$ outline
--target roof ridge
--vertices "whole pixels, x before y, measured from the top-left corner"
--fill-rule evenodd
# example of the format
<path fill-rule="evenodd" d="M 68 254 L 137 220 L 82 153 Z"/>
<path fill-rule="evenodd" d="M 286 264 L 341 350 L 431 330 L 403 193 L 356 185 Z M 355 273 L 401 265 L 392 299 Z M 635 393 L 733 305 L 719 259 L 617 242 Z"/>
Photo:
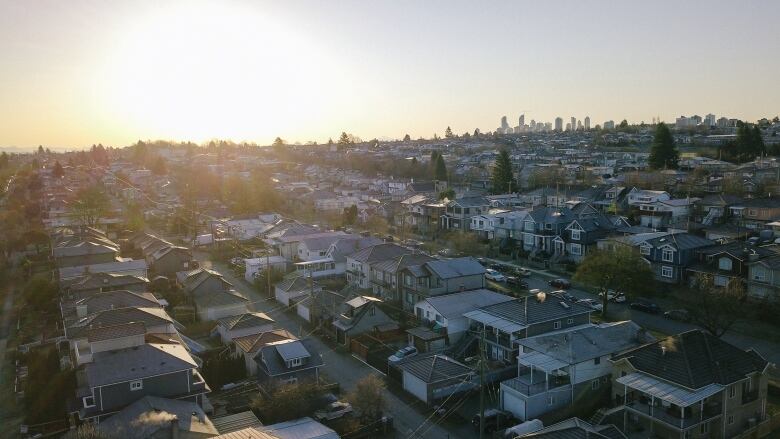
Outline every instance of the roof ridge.
<path fill-rule="evenodd" d="M 679 347 L 683 354 L 683 358 L 688 377 L 690 381 L 689 384 L 694 385 L 694 378 L 693 374 L 687 353 L 687 349 L 685 347 L 685 343 L 682 335 L 686 333 L 684 333 L 679 336 L 681 342 Z"/>
<path fill-rule="evenodd" d="M 714 370 L 714 374 L 718 376 L 716 377 L 719 383 L 723 383 L 725 380 L 721 368 L 720 361 L 717 361 L 714 357 L 712 349 L 711 349 L 709 337 L 704 333 L 701 334 L 704 340 L 704 345 L 708 356 L 711 369 L 715 369 Z"/>

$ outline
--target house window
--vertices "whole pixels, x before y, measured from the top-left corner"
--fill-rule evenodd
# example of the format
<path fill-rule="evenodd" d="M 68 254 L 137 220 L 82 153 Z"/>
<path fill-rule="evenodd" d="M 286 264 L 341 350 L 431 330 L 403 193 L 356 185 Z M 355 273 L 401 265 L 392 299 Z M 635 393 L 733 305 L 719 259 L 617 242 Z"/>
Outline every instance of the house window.
<path fill-rule="evenodd" d="M 662 252 L 662 261 L 667 262 L 673 262 L 673 251 L 670 249 L 664 249 Z"/>
<path fill-rule="evenodd" d="M 728 395 L 729 393 L 729 398 L 734 398 L 736 395 L 736 387 L 733 385 L 729 387 Z"/>
<path fill-rule="evenodd" d="M 554 324 L 554 329 L 560 329 L 561 327 L 561 322 L 559 321 L 555 321 Z"/>
<path fill-rule="evenodd" d="M 729 415 L 728 418 L 728 422 L 727 420 L 728 425 L 732 425 L 734 422 L 734 417 L 733 415 Z"/>
<path fill-rule="evenodd" d="M 726 257 L 721 257 L 718 262 L 718 267 L 720 270 L 731 271 L 732 269 L 732 261 L 730 258 Z"/>
<path fill-rule="evenodd" d="M 93 396 L 88 396 L 83 398 L 83 404 L 85 408 L 88 408 L 95 407 L 95 403 L 94 398 Z"/>
<path fill-rule="evenodd" d="M 596 357 L 595 359 L 594 357 L 594 363 L 595 365 L 599 365 L 600 363 L 601 358 L 600 357 Z"/>
<path fill-rule="evenodd" d="M 296 377 L 292 377 L 288 378 L 281 381 L 285 384 L 295 384 L 298 382 L 298 378 Z"/>
<path fill-rule="evenodd" d="M 289 368 L 298 367 L 302 365 L 303 363 L 303 358 L 296 358 L 288 361 L 288 366 Z"/>
<path fill-rule="evenodd" d="M 763 269 L 759 267 L 751 267 L 752 276 L 752 280 L 761 282 L 766 281 L 766 278 L 765 273 Z"/>
<path fill-rule="evenodd" d="M 649 246 L 643 246 L 640 246 L 640 253 L 643 255 L 650 255 L 651 249 Z"/>
<path fill-rule="evenodd" d="M 706 423 L 701 424 L 700 429 L 700 433 L 703 434 L 707 434 L 709 431 L 709 422 L 704 422 Z"/>
<path fill-rule="evenodd" d="M 442 323 L 443 320 L 441 315 L 437 314 L 436 313 L 435 320 L 437 322 Z"/>
<path fill-rule="evenodd" d="M 661 269 L 661 276 L 667 278 L 672 278 L 673 274 L 673 268 L 668 266 L 662 266 Z"/>
<path fill-rule="evenodd" d="M 580 230 L 571 230 L 571 239 L 574 240 L 580 240 L 580 234 L 581 234 Z"/>
<path fill-rule="evenodd" d="M 592 381 L 592 390 L 597 390 L 599 388 L 600 384 L 599 380 L 597 379 Z"/>
<path fill-rule="evenodd" d="M 137 380 L 135 381 L 131 381 L 130 384 L 130 390 L 133 391 L 141 390 L 143 387 L 143 383 L 141 380 Z"/>
<path fill-rule="evenodd" d="M 550 223 L 546 223 L 545 226 L 544 226 L 546 230 L 552 230 L 552 224 Z"/>
<path fill-rule="evenodd" d="M 571 245 L 570 243 L 570 251 L 572 255 L 581 255 L 582 253 L 582 247 L 580 244 L 576 244 L 572 243 Z"/>
<path fill-rule="evenodd" d="M 574 320 L 573 318 L 568 318 L 567 320 L 567 324 L 573 324 Z"/>

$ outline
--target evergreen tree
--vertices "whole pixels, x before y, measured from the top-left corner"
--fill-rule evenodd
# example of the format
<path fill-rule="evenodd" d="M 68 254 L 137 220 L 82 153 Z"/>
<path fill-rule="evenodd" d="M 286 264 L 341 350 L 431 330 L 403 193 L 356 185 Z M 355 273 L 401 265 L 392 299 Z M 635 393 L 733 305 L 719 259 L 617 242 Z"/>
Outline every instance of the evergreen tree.
<path fill-rule="evenodd" d="M 44 149 L 43 149 L 42 145 L 39 145 L 38 150 L 37 149 L 38 154 L 42 154 L 44 153 Z"/>
<path fill-rule="evenodd" d="M 431 153 L 429 164 L 430 171 L 431 175 L 435 175 L 437 162 L 437 157 L 439 156 L 439 152 L 434 150 Z"/>
<path fill-rule="evenodd" d="M 752 141 L 754 156 L 760 156 L 766 152 L 766 147 L 762 135 L 760 128 L 757 125 L 753 127 L 752 134 Z"/>
<path fill-rule="evenodd" d="M 498 194 L 503 194 L 512 191 L 517 191 L 518 187 L 514 178 L 511 160 L 508 152 L 506 149 L 502 149 L 497 159 L 493 169 L 492 179 L 493 193 Z"/>
<path fill-rule="evenodd" d="M 479 129 L 477 129 L 479 128 L 475 129 L 473 135 L 474 137 L 478 137 L 480 133 Z"/>
<path fill-rule="evenodd" d="M 52 176 L 56 178 L 62 178 L 64 175 L 64 170 L 62 166 L 58 160 L 57 160 L 52 170 Z"/>
<path fill-rule="evenodd" d="M 406 134 L 403 139 L 404 142 L 408 142 L 411 141 L 411 138 L 409 134 Z"/>
<path fill-rule="evenodd" d="M 342 132 L 339 138 L 338 142 L 338 146 L 339 150 L 346 150 L 348 146 L 352 145 L 353 143 L 352 139 L 346 132 Z"/>
<path fill-rule="evenodd" d="M 285 141 L 280 137 L 276 137 L 272 144 L 272 146 L 277 147 L 283 146 L 285 145 Z"/>
<path fill-rule="evenodd" d="M 446 137 L 444 138 L 452 138 L 453 136 L 453 134 L 451 128 L 448 126 L 445 130 L 444 136 Z"/>
<path fill-rule="evenodd" d="M 669 129 L 665 123 L 661 122 L 656 128 L 648 162 L 651 168 L 656 169 L 677 169 L 679 158 L 679 153 L 676 147 L 675 142 Z"/>
<path fill-rule="evenodd" d="M 435 167 L 435 179 L 439 181 L 448 181 L 448 175 L 445 162 L 441 154 L 437 154 L 436 158 Z"/>

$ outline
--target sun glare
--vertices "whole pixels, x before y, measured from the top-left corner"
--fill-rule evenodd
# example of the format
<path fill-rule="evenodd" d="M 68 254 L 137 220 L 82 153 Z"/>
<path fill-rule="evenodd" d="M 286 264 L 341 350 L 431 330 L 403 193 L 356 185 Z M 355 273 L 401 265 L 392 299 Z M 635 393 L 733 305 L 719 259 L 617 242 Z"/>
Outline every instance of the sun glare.
<path fill-rule="evenodd" d="M 107 103 L 115 115 L 125 121 L 127 131 L 147 132 L 160 137 L 200 140 L 218 137 L 240 140 L 262 140 L 320 117 L 329 93 L 341 80 L 329 66 L 324 52 L 294 29 L 265 16 L 223 3 L 211 3 L 205 8 L 191 8 L 185 7 L 162 9 L 123 33 L 127 35 L 113 52 L 104 75 Z"/>

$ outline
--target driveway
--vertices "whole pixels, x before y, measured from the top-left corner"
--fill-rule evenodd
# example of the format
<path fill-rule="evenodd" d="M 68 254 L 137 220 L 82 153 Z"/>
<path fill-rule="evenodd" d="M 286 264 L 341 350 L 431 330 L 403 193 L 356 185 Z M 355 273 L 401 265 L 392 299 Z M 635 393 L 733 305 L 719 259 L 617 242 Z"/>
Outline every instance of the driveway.
<path fill-rule="evenodd" d="M 454 431 L 449 431 L 433 422 L 436 418 L 427 421 L 428 409 L 420 402 L 410 404 L 394 395 L 391 391 L 385 390 L 386 411 L 393 419 L 395 428 L 401 437 L 444 439 L 453 439 L 465 437 Z M 264 312 L 274 319 L 278 328 L 286 329 L 294 334 L 306 336 L 309 332 L 305 327 L 305 321 L 284 311 L 280 304 L 261 295 L 240 276 L 236 276 L 225 264 L 209 261 L 207 253 L 195 252 L 195 256 L 204 267 L 210 267 L 224 276 L 226 280 L 232 283 L 235 289 L 244 294 L 252 301 L 255 311 Z M 379 372 L 348 354 L 339 353 L 315 337 L 310 337 L 321 354 L 324 361 L 323 372 L 330 378 L 339 382 L 342 391 L 347 392 L 351 391 L 359 380 L 369 374 L 381 375 Z M 419 435 L 424 431 L 424 436 Z"/>
<path fill-rule="evenodd" d="M 675 334 L 700 327 L 696 325 L 667 319 L 660 315 L 651 314 L 631 309 L 625 304 L 609 303 L 608 312 L 611 317 L 622 320 L 632 320 L 644 328 L 668 334 Z M 776 364 L 780 364 L 780 343 L 749 336 L 733 331 L 729 331 L 721 339 L 743 349 L 753 348 L 769 361 Z M 547 292 L 558 289 L 549 286 L 546 281 L 563 276 L 542 270 L 528 269 L 532 272 L 532 276 L 526 279 L 530 289 L 539 289 Z M 595 295 L 579 289 L 574 288 L 566 290 L 575 297 L 584 298 L 600 299 Z M 519 265 L 486 258 L 487 260 L 516 267 L 521 267 Z"/>

